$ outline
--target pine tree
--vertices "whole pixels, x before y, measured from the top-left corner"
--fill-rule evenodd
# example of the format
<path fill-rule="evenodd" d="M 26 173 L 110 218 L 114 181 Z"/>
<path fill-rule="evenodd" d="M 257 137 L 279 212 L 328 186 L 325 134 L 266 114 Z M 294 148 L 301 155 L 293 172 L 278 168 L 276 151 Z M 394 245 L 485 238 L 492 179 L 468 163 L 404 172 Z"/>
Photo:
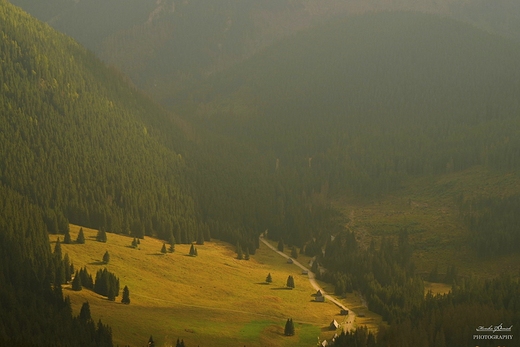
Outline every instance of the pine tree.
<path fill-rule="evenodd" d="M 241 246 L 239 242 L 237 242 L 236 250 L 237 254 L 237 258 L 238 260 L 242 260 L 243 259 L 243 255 Z"/>
<path fill-rule="evenodd" d="M 118 293 L 115 291 L 117 290 L 115 285 L 111 283 L 110 283 L 108 287 L 107 293 L 107 297 L 109 301 L 115 301 L 116 296 L 118 296 Z"/>
<path fill-rule="evenodd" d="M 61 260 L 62 258 L 62 254 L 60 238 L 58 237 L 56 242 L 54 250 L 54 254 L 58 260 Z"/>
<path fill-rule="evenodd" d="M 270 273 L 269 273 L 266 278 L 265 282 L 268 283 L 272 283 L 272 277 Z"/>
<path fill-rule="evenodd" d="M 286 284 L 288 288 L 295 288 L 294 279 L 292 275 L 289 275 L 287 280 L 287 284 Z"/>
<path fill-rule="evenodd" d="M 172 254 L 175 250 L 175 238 L 172 232 L 170 235 L 169 241 L 170 247 L 169 246 L 169 250 Z"/>
<path fill-rule="evenodd" d="M 71 232 L 67 229 L 66 233 L 65 231 L 64 239 L 64 243 L 66 244 L 70 244 L 72 243 L 70 233 Z"/>
<path fill-rule="evenodd" d="M 249 250 L 247 247 L 245 252 L 244 259 L 246 260 L 250 260 L 250 257 Z"/>
<path fill-rule="evenodd" d="M 166 245 L 164 242 L 162 245 L 161 252 L 162 254 L 166 254 Z"/>
<path fill-rule="evenodd" d="M 124 304 L 130 304 L 129 290 L 126 284 L 123 290 L 122 298 L 121 302 Z"/>
<path fill-rule="evenodd" d="M 110 258 L 109 252 L 107 250 L 103 256 L 103 261 L 106 265 L 109 262 Z"/>
<path fill-rule="evenodd" d="M 83 304 L 80 310 L 79 319 L 82 320 L 86 321 L 91 320 L 91 314 L 89 302 L 88 301 L 84 303 Z"/>
<path fill-rule="evenodd" d="M 151 335 L 149 339 L 148 344 L 147 346 L 150 347 L 155 347 L 155 345 L 152 335 Z"/>
<path fill-rule="evenodd" d="M 72 281 L 72 290 L 77 291 L 81 291 L 82 289 L 82 284 L 81 277 L 78 271 L 76 271 L 74 278 Z"/>
<path fill-rule="evenodd" d="M 196 248 L 195 248 L 193 244 L 191 244 L 189 255 L 192 256 L 196 256 L 197 254 Z"/>
<path fill-rule="evenodd" d="M 292 319 L 291 317 L 291 319 L 287 319 L 287 321 L 285 325 L 284 334 L 284 335 L 289 336 L 293 336 L 294 334 L 294 325 Z"/>
<path fill-rule="evenodd" d="M 103 230 L 105 229 L 100 228 L 97 233 L 96 239 L 97 241 L 106 243 L 107 241 L 107 236 L 105 231 Z"/>
<path fill-rule="evenodd" d="M 282 239 L 281 238 L 278 244 L 278 251 L 283 252 L 284 250 L 284 244 Z"/>
<path fill-rule="evenodd" d="M 71 276 L 72 274 L 70 270 L 70 262 L 69 258 L 68 253 L 66 253 L 63 259 L 62 263 L 64 271 L 65 277 L 65 283 L 70 282 L 71 280 Z"/>
<path fill-rule="evenodd" d="M 84 244 L 85 243 L 85 239 L 83 230 L 84 229 L 80 228 L 76 241 L 76 243 L 80 244 Z"/>
<path fill-rule="evenodd" d="M 137 248 L 138 243 L 136 238 L 134 237 L 131 245 L 133 248 Z"/>

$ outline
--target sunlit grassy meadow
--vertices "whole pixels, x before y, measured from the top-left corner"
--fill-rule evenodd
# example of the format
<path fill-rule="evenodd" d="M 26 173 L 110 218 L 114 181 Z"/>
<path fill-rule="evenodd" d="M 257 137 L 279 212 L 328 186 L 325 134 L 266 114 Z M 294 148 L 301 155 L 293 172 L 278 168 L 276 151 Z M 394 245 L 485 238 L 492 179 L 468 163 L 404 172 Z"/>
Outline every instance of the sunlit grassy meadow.
<path fill-rule="evenodd" d="M 72 291 L 69 285 L 64 286 L 64 294 L 70 297 L 74 313 L 78 315 L 82 302 L 89 301 L 93 319 L 99 319 L 113 327 L 114 344 L 136 346 L 145 345 L 152 334 L 157 346 L 175 345 L 177 338 L 183 339 L 188 346 L 314 346 L 319 338 L 330 338 L 335 332 L 326 329 L 333 318 L 339 321 L 345 318 L 339 315 L 339 309 L 332 303 L 317 303 L 312 301 L 314 292 L 307 278 L 297 266 L 286 263 L 285 259 L 263 245 L 249 261 L 236 259 L 234 247 L 216 240 L 197 246 L 198 257 L 188 256 L 190 245 L 176 245 L 174 253 L 161 254 L 162 241 L 147 237 L 141 241 L 138 250 L 130 247 L 133 238 L 107 233 L 107 244 L 95 240 L 97 231 L 84 228 L 86 244 L 62 244 L 63 254 L 68 253 L 76 269 L 85 266 L 94 278 L 97 270 L 105 267 L 119 277 L 121 289 L 127 284 L 130 291 L 131 305 L 120 304 L 121 293 L 114 303 L 86 288 L 79 292 Z M 288 337 L 283 335 L 286 318 L 292 318 L 295 323 L 296 336 Z M 284 288 L 288 275 L 293 275 L 296 287 L 292 290 Z M 71 238 L 75 240 L 79 230 L 78 226 L 71 225 Z M 111 259 L 107 265 L 102 263 L 103 254 L 108 250 Z M 264 282 L 268 273 L 272 274 L 273 282 L 269 285 Z M 50 235 L 52 248 L 58 236 Z"/>

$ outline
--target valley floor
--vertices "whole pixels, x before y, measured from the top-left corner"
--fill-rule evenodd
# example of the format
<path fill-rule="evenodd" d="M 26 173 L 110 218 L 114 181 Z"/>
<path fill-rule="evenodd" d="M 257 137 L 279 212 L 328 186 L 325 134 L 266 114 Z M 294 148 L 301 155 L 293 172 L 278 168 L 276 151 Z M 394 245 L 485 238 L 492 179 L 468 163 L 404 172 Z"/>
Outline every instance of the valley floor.
<path fill-rule="evenodd" d="M 340 316 L 340 309 L 331 302 L 320 303 L 314 301 L 315 290 L 300 268 L 291 264 L 263 244 L 249 260 L 237 260 L 233 247 L 228 244 L 216 240 L 197 246 L 198 257 L 188 256 L 190 245 L 175 245 L 175 253 L 161 254 L 162 241 L 148 237 L 141 241 L 138 250 L 131 247 L 132 238 L 120 235 L 107 234 L 107 243 L 96 242 L 95 238 L 97 231 L 84 228 L 86 244 L 62 244 L 63 254 L 68 253 L 76 270 L 85 266 L 94 278 L 96 271 L 105 267 L 119 277 L 121 290 L 126 284 L 130 291 L 131 305 L 120 304 L 121 295 L 113 302 L 89 290 L 72 291 L 70 286 L 64 286 L 64 294 L 70 297 L 74 313 L 78 315 L 82 302 L 89 301 L 93 319 L 102 321 L 113 328 L 114 344 L 136 346 L 144 345 L 152 334 L 157 345 L 175 345 L 177 338 L 184 340 L 187 346 L 314 346 L 318 338 L 328 339 L 342 330 L 332 331 L 328 328 L 332 320 L 343 321 L 346 316 Z M 352 294 L 341 302 L 356 312 L 360 310 L 366 313 L 366 317 L 356 319 L 354 325 L 366 325 L 373 329 L 379 325 L 380 317 L 371 314 L 362 306 L 359 298 Z M 296 336 L 288 337 L 283 335 L 285 322 L 290 317 L 295 323 Z M 289 274 L 295 278 L 295 287 L 292 291 L 284 288 Z M 71 225 L 71 236 L 74 241 L 80 227 Z M 107 249 L 111 260 L 105 265 L 101 260 Z M 268 285 L 264 282 L 268 273 L 272 274 L 273 282 Z M 320 282 L 325 291 L 331 292 L 331 286 Z M 56 241 L 58 235 L 50 235 L 51 244 Z M 309 262 L 309 258 L 301 257 L 300 262 Z"/>

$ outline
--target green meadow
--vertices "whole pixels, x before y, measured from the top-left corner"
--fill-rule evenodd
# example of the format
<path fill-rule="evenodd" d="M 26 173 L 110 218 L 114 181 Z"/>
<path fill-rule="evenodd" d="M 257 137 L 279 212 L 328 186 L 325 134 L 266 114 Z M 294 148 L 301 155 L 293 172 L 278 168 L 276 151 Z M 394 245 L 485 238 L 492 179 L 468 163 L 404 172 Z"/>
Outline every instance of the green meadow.
<path fill-rule="evenodd" d="M 327 329 L 333 318 L 341 322 L 344 318 L 334 304 L 313 302 L 314 291 L 307 278 L 296 265 L 286 264 L 286 260 L 262 244 L 250 260 L 237 260 L 234 247 L 226 243 L 213 240 L 197 247 L 198 257 L 188 256 L 190 245 L 175 244 L 175 252 L 164 254 L 160 253 L 163 242 L 157 239 L 146 237 L 136 249 L 131 247 L 132 238 L 108 233 L 106 243 L 95 241 L 96 230 L 83 228 L 86 240 L 85 244 L 62 244 L 63 254 L 68 253 L 76 270 L 85 266 L 94 278 L 97 270 L 105 267 L 119 277 L 121 290 L 125 285 L 129 287 L 131 303 L 127 305 L 120 303 L 121 295 L 113 302 L 87 289 L 76 292 L 71 290 L 70 285 L 64 285 L 64 294 L 70 297 L 74 314 L 78 314 L 81 306 L 85 301 L 89 302 L 93 319 L 102 321 L 112 327 L 114 344 L 136 346 L 145 345 L 152 334 L 157 346 L 174 346 L 177 339 L 183 339 L 188 346 L 314 346 L 318 339 L 331 338 L 336 332 Z M 284 336 L 284 324 L 289 317 L 295 322 L 295 336 Z M 379 320 L 376 315 L 371 321 L 360 318 L 358 323 L 376 330 Z M 361 310 L 359 299 L 354 295 L 344 300 L 346 305 L 356 305 Z M 284 287 L 289 274 L 295 278 L 295 288 L 291 290 Z M 71 238 L 75 241 L 80 227 L 71 224 Z M 104 252 L 109 251 L 110 259 L 108 264 L 101 263 Z M 270 272 L 274 281 L 267 285 L 264 280 Z M 58 236 L 51 235 L 50 239 L 52 248 Z M 304 263 L 309 260 L 302 256 L 298 260 Z"/>

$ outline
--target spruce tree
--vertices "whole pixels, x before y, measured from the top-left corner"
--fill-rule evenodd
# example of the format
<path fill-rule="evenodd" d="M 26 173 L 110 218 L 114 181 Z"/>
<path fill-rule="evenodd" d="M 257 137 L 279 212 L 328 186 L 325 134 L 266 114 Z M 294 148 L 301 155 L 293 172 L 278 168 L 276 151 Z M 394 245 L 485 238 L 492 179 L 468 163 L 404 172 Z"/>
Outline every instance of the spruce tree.
<path fill-rule="evenodd" d="M 175 242 L 176 244 L 175 238 L 173 234 L 173 233 L 170 234 L 169 243 L 170 245 L 169 250 L 172 254 L 173 253 L 175 249 Z"/>
<path fill-rule="evenodd" d="M 60 238 L 58 237 L 56 242 L 54 250 L 54 254 L 58 260 L 61 260 L 62 258 L 62 254 Z"/>
<path fill-rule="evenodd" d="M 107 242 L 107 238 L 106 233 L 103 228 L 100 228 L 97 233 L 96 240 L 100 242 Z"/>
<path fill-rule="evenodd" d="M 64 239 L 64 243 L 66 244 L 70 244 L 72 243 L 70 233 L 71 232 L 67 229 L 66 233 L 65 231 Z"/>
<path fill-rule="evenodd" d="M 292 319 L 291 317 L 291 319 L 287 319 L 287 321 L 285 325 L 284 331 L 284 335 L 289 336 L 293 336 L 294 334 L 294 325 Z"/>
<path fill-rule="evenodd" d="M 81 291 L 82 289 L 82 284 L 81 277 L 78 271 L 76 271 L 74 278 L 72 281 L 72 290 L 77 291 Z"/>
<path fill-rule="evenodd" d="M 106 265 L 109 262 L 110 258 L 109 252 L 107 250 L 103 256 L 103 261 Z"/>
<path fill-rule="evenodd" d="M 237 254 L 237 258 L 238 260 L 242 260 L 243 259 L 243 255 L 242 250 L 240 243 L 237 242 L 236 250 Z"/>
<path fill-rule="evenodd" d="M 86 321 L 91 320 L 91 315 L 90 306 L 88 301 L 86 301 L 82 306 L 80 310 L 79 319 L 82 320 Z"/>
<path fill-rule="evenodd" d="M 290 288 L 295 288 L 295 286 L 294 279 L 292 275 L 289 275 L 287 281 L 287 287 Z"/>
<path fill-rule="evenodd" d="M 270 273 L 267 275 L 265 282 L 266 280 L 266 283 L 272 283 L 272 277 Z"/>
<path fill-rule="evenodd" d="M 71 281 L 71 276 L 72 274 L 70 270 L 70 262 L 69 257 L 67 252 L 64 257 L 62 262 L 65 275 L 65 283 L 66 283 Z"/>
<path fill-rule="evenodd" d="M 150 347 L 155 347 L 155 345 L 152 335 L 151 335 L 149 339 L 148 344 L 147 346 Z"/>
<path fill-rule="evenodd" d="M 197 254 L 196 255 L 196 250 L 193 244 L 191 244 L 189 255 L 192 256 L 196 256 Z"/>
<path fill-rule="evenodd" d="M 132 242 L 131 245 L 133 248 L 137 248 L 138 242 L 137 244 L 137 239 L 134 237 Z"/>
<path fill-rule="evenodd" d="M 166 254 L 167 252 L 166 246 L 164 242 L 163 245 L 161 249 L 161 253 Z"/>
<path fill-rule="evenodd" d="M 118 296 L 118 294 L 116 290 L 116 286 L 114 284 L 110 283 L 108 287 L 107 293 L 107 297 L 109 301 L 115 301 L 116 296 Z"/>
<path fill-rule="evenodd" d="M 83 230 L 84 229 L 80 228 L 76 241 L 76 243 L 80 244 L 84 244 L 85 243 L 85 239 Z"/>
<path fill-rule="evenodd" d="M 126 284 L 123 290 L 122 298 L 121 302 L 124 304 L 130 304 L 129 290 Z"/>
<path fill-rule="evenodd" d="M 277 247 L 278 249 L 278 251 L 283 252 L 284 250 L 284 244 L 282 239 L 280 239 L 280 240 Z"/>
<path fill-rule="evenodd" d="M 244 258 L 245 260 L 249 260 L 250 258 L 249 250 L 247 247 L 245 253 Z"/>

